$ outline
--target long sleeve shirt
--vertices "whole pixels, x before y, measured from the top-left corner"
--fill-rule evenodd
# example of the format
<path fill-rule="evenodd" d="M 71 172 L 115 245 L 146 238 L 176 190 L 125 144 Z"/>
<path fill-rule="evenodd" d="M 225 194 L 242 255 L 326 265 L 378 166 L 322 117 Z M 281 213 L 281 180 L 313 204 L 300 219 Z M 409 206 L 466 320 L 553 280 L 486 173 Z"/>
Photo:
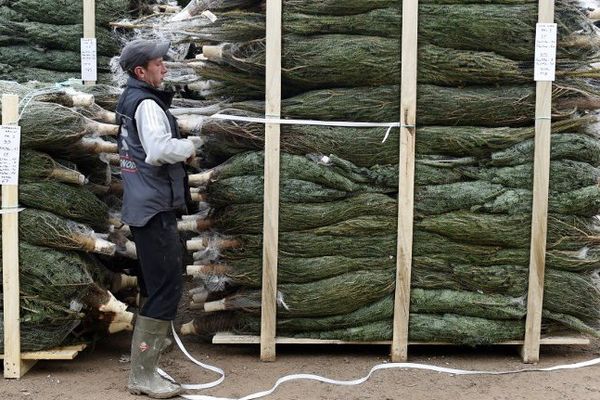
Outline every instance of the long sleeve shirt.
<path fill-rule="evenodd" d="M 159 105 L 154 100 L 146 99 L 140 103 L 135 113 L 135 118 L 137 125 L 139 138 L 146 154 L 145 162 L 151 165 L 158 166 L 165 164 L 172 164 L 185 161 L 190 157 L 195 154 L 195 146 L 192 141 L 185 139 L 179 139 L 173 138 L 169 123 L 168 117 Z"/>

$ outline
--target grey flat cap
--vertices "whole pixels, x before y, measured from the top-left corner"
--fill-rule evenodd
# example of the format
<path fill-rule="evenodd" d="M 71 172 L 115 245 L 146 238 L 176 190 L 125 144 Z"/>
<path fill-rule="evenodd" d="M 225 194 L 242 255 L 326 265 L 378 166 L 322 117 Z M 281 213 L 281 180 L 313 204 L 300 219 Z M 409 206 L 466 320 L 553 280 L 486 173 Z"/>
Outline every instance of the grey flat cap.
<path fill-rule="evenodd" d="M 128 43 L 122 50 L 119 62 L 124 71 L 132 71 L 135 67 L 143 65 L 150 60 L 157 58 L 164 57 L 167 53 L 170 46 L 170 42 L 166 41 L 138 39 Z"/>

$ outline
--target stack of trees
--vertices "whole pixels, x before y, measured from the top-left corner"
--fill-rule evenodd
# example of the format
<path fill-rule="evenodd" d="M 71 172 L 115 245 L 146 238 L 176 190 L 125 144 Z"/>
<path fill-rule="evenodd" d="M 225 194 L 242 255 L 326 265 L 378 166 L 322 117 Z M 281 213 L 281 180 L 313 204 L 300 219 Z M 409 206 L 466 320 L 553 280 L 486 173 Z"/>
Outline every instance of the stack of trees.
<path fill-rule="evenodd" d="M 20 82 L 35 80 L 43 82 L 60 82 L 80 76 L 80 40 L 83 35 L 83 6 L 81 0 L 44 1 L 40 0 L 0 0 L 0 79 L 14 80 Z M 155 1 L 125 0 L 103 0 L 96 2 L 96 31 L 98 62 L 98 81 L 106 83 L 111 82 L 110 65 L 110 58 L 119 54 L 119 43 L 109 24 L 147 9 L 149 4 Z"/>
<path fill-rule="evenodd" d="M 109 207 L 91 190 L 110 186 L 111 170 L 102 151 L 116 152 L 116 144 L 110 141 L 110 135 L 115 135 L 118 129 L 116 125 L 96 121 L 75 110 L 88 110 L 88 115 L 108 115 L 109 113 L 94 102 L 94 96 L 67 87 L 40 91 L 36 84 L 21 85 L 14 82 L 0 81 L 0 93 L 18 93 L 23 100 L 20 111 L 21 141 L 19 188 L 19 204 L 25 208 L 19 215 L 19 253 L 21 280 L 22 349 L 26 351 L 46 349 L 73 339 L 73 333 L 108 333 L 131 328 L 134 315 L 109 292 L 115 275 L 105 268 L 98 256 L 109 258 L 115 255 L 116 246 L 103 238 L 109 233 Z"/>
<path fill-rule="evenodd" d="M 537 3 L 495 0 L 479 4 L 468 1 L 428 1 L 419 6 L 419 41 L 413 267 L 409 337 L 413 340 L 482 344 L 524 337 L 532 196 L 535 89 L 533 64 Z M 278 335 L 349 340 L 391 340 L 396 247 L 399 137 L 395 130 L 383 144 L 385 129 L 322 126 L 282 125 L 278 281 Z M 251 334 L 259 332 L 262 241 L 263 162 L 264 128 L 262 124 L 206 118 L 215 112 L 258 117 L 264 115 L 264 2 L 253 0 L 194 0 L 184 10 L 189 18 L 167 23 L 138 21 L 131 25 L 141 35 L 158 33 L 203 51 L 195 59 L 170 64 L 172 83 L 185 84 L 185 92 L 213 102 L 201 108 L 176 111 L 187 122 L 196 117 L 189 130 L 202 136 L 205 173 L 189 176 L 198 197 L 211 207 L 209 214 L 184 225 L 202 235 L 187 243 L 197 262 L 187 269 L 200 283 L 193 291 L 191 308 L 202 310 L 196 321 L 184 326 L 183 333 L 210 334 L 222 329 Z M 548 333 L 568 329 L 598 336 L 600 291 L 595 278 L 600 259 L 595 218 L 599 203 L 597 151 L 600 139 L 587 128 L 595 120 L 585 112 L 599 108 L 599 92 L 593 80 L 599 73 L 592 67 L 599 49 L 597 29 L 576 6 L 567 0 L 555 3 L 558 26 L 557 75 L 553 93 L 552 152 L 543 330 Z M 282 117 L 336 121 L 398 122 L 399 101 L 401 2 L 283 0 Z"/>

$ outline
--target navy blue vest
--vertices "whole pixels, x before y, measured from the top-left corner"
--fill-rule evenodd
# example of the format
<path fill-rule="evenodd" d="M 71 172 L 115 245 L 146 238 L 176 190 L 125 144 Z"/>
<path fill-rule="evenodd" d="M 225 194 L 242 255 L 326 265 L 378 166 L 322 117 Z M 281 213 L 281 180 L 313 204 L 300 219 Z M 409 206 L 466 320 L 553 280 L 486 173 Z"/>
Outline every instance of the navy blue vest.
<path fill-rule="evenodd" d="M 154 166 L 145 162 L 146 156 L 138 134 L 135 113 L 139 105 L 143 100 L 150 99 L 156 102 L 165 112 L 169 121 L 173 138 L 181 138 L 175 117 L 168 111 L 174 94 L 159 90 L 142 81 L 129 77 L 127 86 L 120 98 L 117 107 L 117 116 L 121 127 L 118 142 L 120 158 L 121 172 L 124 188 L 122 212 L 122 221 L 132 226 L 139 227 L 143 226 L 154 216 L 160 212 L 174 210 L 180 212 L 185 212 L 187 199 L 189 199 L 189 189 L 187 183 L 187 175 L 183 163 L 169 164 Z"/>

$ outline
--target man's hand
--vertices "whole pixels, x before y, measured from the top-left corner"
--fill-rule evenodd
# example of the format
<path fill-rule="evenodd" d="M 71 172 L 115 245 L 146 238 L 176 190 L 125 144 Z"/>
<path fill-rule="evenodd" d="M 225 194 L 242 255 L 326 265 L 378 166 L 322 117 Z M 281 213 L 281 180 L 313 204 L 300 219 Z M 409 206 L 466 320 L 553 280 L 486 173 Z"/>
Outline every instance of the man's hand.
<path fill-rule="evenodd" d="M 196 155 L 194 154 L 192 155 L 187 159 L 186 159 L 185 163 L 189 165 L 191 165 L 195 162 L 196 158 Z"/>

